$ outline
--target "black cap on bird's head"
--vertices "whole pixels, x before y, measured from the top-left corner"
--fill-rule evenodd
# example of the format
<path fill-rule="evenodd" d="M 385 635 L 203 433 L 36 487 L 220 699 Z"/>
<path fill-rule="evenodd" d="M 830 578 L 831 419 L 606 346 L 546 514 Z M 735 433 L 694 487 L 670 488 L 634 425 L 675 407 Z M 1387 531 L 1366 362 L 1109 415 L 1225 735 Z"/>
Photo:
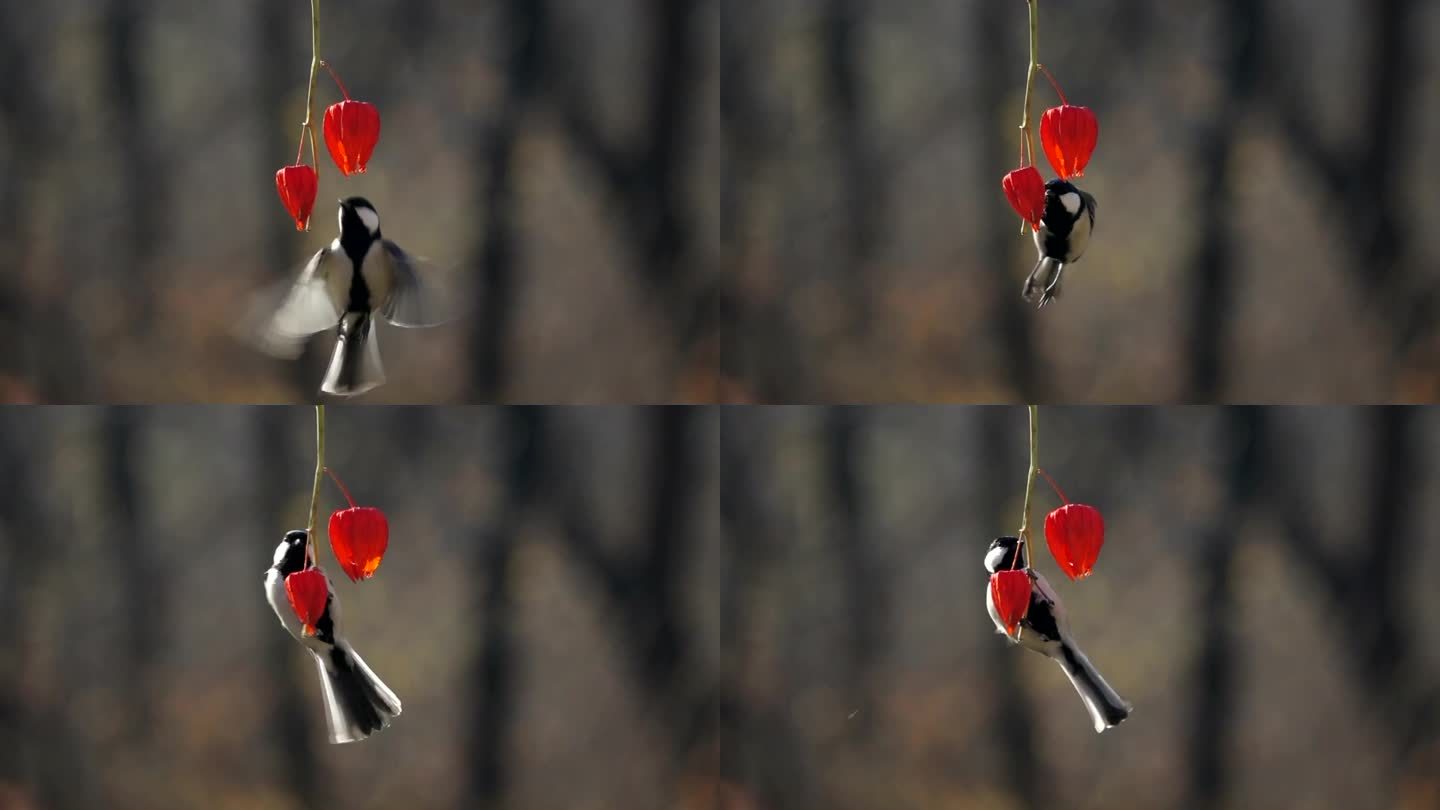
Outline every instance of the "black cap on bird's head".
<path fill-rule="evenodd" d="M 292 530 L 287 533 L 275 552 L 273 566 L 285 576 L 302 570 L 305 566 L 308 541 L 308 533 L 304 530 Z"/>
<path fill-rule="evenodd" d="M 1028 567 L 1028 550 L 1020 554 L 1019 565 L 1015 563 L 1016 555 L 1022 545 L 1022 541 L 1018 537 L 1010 536 L 1002 536 L 994 539 L 991 543 L 985 557 L 985 566 L 988 573 L 1015 568 L 1023 569 Z"/>
<path fill-rule="evenodd" d="M 1071 192 L 1078 192 L 1078 188 L 1068 181 L 1062 178 L 1055 178 L 1046 183 L 1045 188 L 1047 196 L 1056 197 Z"/>
<path fill-rule="evenodd" d="M 372 203 L 363 197 L 354 196 L 339 200 L 339 221 L 342 241 L 349 239 L 369 241 L 379 235 L 380 223 L 378 213 Z"/>

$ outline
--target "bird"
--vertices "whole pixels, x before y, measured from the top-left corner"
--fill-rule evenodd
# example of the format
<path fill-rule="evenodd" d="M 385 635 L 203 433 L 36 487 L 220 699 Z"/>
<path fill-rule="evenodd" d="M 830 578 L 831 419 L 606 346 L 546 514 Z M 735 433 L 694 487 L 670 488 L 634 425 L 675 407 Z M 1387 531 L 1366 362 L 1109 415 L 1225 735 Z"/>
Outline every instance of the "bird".
<path fill-rule="evenodd" d="M 401 714 L 402 705 L 392 690 L 381 681 L 354 650 L 343 634 L 339 605 L 330 582 L 326 577 L 327 599 L 324 611 L 314 624 L 314 632 L 308 635 L 289 604 L 285 586 L 286 577 L 306 568 L 308 533 L 304 530 L 288 531 L 275 550 L 272 567 L 266 571 L 265 586 L 267 600 L 285 629 L 311 653 L 319 671 L 330 743 L 338 744 L 359 741 L 388 726 L 393 719 Z"/>
<path fill-rule="evenodd" d="M 375 314 L 393 325 L 406 328 L 435 326 L 446 321 L 436 296 L 419 274 L 421 262 L 381 234 L 379 215 L 371 202 L 361 196 L 338 200 L 339 236 L 309 259 L 297 279 L 286 287 L 277 308 L 270 297 L 261 306 L 263 324 L 256 337 L 262 351 L 291 360 L 299 355 L 311 334 L 336 329 L 337 341 L 320 390 L 336 396 L 355 396 L 370 390 L 386 381 L 375 333 Z"/>
<path fill-rule="evenodd" d="M 1062 275 L 1065 267 L 1079 260 L 1085 252 L 1093 229 L 1097 204 L 1094 197 L 1066 180 L 1057 178 L 1048 182 L 1045 187 L 1045 203 L 1039 227 L 1034 230 L 1034 240 L 1038 253 L 1037 263 L 1025 282 L 1023 296 L 1025 300 L 1042 308 L 1059 296 Z"/>
<path fill-rule="evenodd" d="M 1097 734 L 1117 725 L 1130 715 L 1133 707 L 1106 682 L 1074 640 L 1065 609 L 1057 593 L 1043 576 L 1028 567 L 1028 551 L 1022 550 L 1023 542 L 1015 537 L 999 537 L 992 541 L 983 562 L 988 573 L 1016 568 L 1027 572 L 1032 582 L 1030 601 L 1027 613 L 1020 623 L 1019 638 L 1010 637 L 993 601 L 993 596 L 987 587 L 987 609 L 998 632 L 1006 635 L 1012 642 L 1056 661 L 1082 699 Z M 1019 566 L 1015 564 L 1017 553 L 1022 555 Z"/>

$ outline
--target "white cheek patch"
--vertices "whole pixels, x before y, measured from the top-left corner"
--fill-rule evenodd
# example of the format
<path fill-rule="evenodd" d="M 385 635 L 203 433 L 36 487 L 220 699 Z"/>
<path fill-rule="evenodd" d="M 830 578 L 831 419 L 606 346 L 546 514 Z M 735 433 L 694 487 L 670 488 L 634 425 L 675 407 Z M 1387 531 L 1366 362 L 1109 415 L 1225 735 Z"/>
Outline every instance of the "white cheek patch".
<path fill-rule="evenodd" d="M 356 212 L 371 234 L 377 233 L 379 227 L 379 220 L 378 213 L 370 208 L 356 208 Z"/>
<path fill-rule="evenodd" d="M 1060 195 L 1060 201 L 1067 212 L 1073 216 L 1079 213 L 1081 206 L 1081 199 L 1078 193 L 1072 192 L 1068 192 Z"/>
<path fill-rule="evenodd" d="M 1007 553 L 1006 548 L 997 546 L 987 552 L 984 563 L 987 571 L 994 573 L 998 569 Z"/>

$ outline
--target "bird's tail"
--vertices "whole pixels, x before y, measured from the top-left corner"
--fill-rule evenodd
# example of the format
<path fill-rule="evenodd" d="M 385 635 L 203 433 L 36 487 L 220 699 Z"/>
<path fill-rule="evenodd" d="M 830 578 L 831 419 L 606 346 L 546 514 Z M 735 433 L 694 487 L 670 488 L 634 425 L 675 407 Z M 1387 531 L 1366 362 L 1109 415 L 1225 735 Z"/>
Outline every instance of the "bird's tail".
<path fill-rule="evenodd" d="M 1121 697 L 1102 677 L 1083 653 L 1078 649 L 1067 644 L 1062 646 L 1060 656 L 1056 659 L 1082 699 L 1090 715 L 1097 733 L 1119 724 L 1127 718 L 1133 709 L 1132 705 Z"/>
<path fill-rule="evenodd" d="M 401 703 L 392 691 L 375 675 L 347 643 L 342 642 L 325 653 L 314 653 L 320 673 L 330 741 L 337 744 L 361 740 L 389 725 L 390 720 L 401 713 Z"/>
<path fill-rule="evenodd" d="M 1060 282 L 1064 264 L 1048 257 L 1042 256 L 1026 280 L 1023 290 L 1024 300 L 1042 307 L 1059 297 L 1061 290 Z"/>
<path fill-rule="evenodd" d="M 369 313 L 348 312 L 342 317 L 337 342 L 321 390 L 326 393 L 342 396 L 349 396 L 361 394 L 383 383 L 385 378 L 372 319 Z"/>

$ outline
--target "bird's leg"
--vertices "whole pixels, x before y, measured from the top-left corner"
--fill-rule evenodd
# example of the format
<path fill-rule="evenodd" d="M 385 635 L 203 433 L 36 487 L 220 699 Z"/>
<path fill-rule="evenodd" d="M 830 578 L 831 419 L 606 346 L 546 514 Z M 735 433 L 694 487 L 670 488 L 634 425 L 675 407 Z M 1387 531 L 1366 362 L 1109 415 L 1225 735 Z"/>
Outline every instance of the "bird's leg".
<path fill-rule="evenodd" d="M 1044 291 L 1048 294 L 1057 291 L 1065 265 L 1062 261 L 1062 263 L 1057 263 L 1055 272 L 1052 279 Z"/>

